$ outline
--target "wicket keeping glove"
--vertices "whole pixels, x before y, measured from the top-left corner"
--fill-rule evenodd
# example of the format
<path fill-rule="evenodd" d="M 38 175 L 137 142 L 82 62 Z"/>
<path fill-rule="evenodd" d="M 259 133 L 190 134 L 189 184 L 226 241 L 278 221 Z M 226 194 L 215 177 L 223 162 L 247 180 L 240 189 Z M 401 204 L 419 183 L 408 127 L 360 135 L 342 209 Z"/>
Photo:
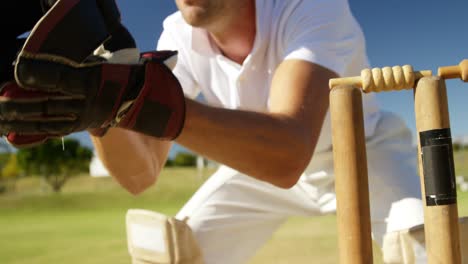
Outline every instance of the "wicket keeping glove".
<path fill-rule="evenodd" d="M 36 24 L 18 58 L 15 67 L 15 77 L 19 85 L 29 92 L 27 100 L 17 94 L 8 100 L 8 106 L 4 105 L 0 115 L 0 126 L 3 133 L 17 133 L 23 135 L 35 135 L 58 136 L 85 130 L 105 132 L 108 127 L 121 127 L 163 139 L 175 139 L 183 127 L 185 112 L 185 100 L 179 83 L 166 64 L 170 62 L 174 63 L 176 52 L 172 51 L 151 52 L 142 54 L 140 61 L 134 64 L 113 64 L 104 59 L 92 60 L 86 55 L 92 47 L 115 37 L 122 27 L 115 12 L 116 7 L 107 8 L 104 13 L 94 0 L 69 1 L 63 0 L 56 2 L 44 17 Z M 70 42 L 70 38 L 78 37 L 85 46 Z M 99 1 L 111 4 L 111 0 Z M 88 20 L 99 21 L 94 24 Z M 84 25 L 92 28 L 82 29 Z"/>

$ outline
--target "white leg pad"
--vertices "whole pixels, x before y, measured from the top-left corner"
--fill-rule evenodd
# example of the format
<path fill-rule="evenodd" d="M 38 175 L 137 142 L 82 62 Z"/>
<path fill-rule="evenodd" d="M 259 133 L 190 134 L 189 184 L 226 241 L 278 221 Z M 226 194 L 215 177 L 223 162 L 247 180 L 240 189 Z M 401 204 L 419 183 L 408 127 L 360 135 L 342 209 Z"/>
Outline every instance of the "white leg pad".
<path fill-rule="evenodd" d="M 190 228 L 185 222 L 153 211 L 138 209 L 132 209 L 127 211 L 126 220 L 126 226 L 128 245 L 128 249 L 131 256 L 133 264 L 203 264 L 203 258 L 199 247 Z"/>
<path fill-rule="evenodd" d="M 389 264 L 412 264 L 427 263 L 427 260 L 423 260 L 422 254 L 424 250 L 424 225 L 419 225 L 408 229 L 396 231 L 385 234 L 383 242 L 383 248 L 382 250 L 384 263 Z M 459 219 L 460 235 L 460 244 L 462 259 L 462 264 L 468 264 L 468 251 L 463 249 L 468 248 L 468 217 L 463 217 Z"/>

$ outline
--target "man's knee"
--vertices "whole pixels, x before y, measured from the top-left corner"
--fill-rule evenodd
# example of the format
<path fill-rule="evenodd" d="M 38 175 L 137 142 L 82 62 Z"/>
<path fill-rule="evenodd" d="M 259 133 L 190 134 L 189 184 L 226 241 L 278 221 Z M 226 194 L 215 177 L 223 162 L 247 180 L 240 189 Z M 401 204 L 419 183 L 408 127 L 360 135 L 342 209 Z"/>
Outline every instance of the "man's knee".
<path fill-rule="evenodd" d="M 201 251 L 195 239 L 189 226 L 183 221 L 154 212 L 146 210 L 136 209 L 132 209 L 127 212 L 126 221 L 126 227 L 129 252 L 131 256 L 133 264 L 203 264 L 203 259 Z"/>

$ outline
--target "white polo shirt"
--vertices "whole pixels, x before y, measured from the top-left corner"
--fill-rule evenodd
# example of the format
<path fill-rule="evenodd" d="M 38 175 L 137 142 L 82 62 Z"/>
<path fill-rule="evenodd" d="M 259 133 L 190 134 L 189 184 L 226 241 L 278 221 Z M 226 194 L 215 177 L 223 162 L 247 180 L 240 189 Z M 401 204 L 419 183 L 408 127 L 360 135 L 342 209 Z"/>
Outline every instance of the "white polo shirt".
<path fill-rule="evenodd" d="M 157 46 L 158 50 L 179 50 L 178 62 L 173 73 L 179 78 L 186 96 L 194 98 L 201 93 L 209 105 L 233 109 L 240 109 L 258 111 L 268 111 L 269 90 L 276 67 L 283 61 L 289 59 L 299 59 L 309 61 L 328 68 L 342 76 L 350 76 L 359 75 L 361 69 L 369 67 L 365 49 L 365 40 L 360 27 L 350 11 L 347 0 L 256 0 L 257 28 L 253 49 L 241 65 L 223 56 L 210 39 L 206 31 L 186 24 L 180 12 L 175 13 L 166 18 L 163 24 L 164 29 Z M 372 135 L 379 116 L 379 108 L 372 93 L 363 97 L 366 131 L 366 135 Z M 315 151 L 330 149 L 331 139 L 330 118 L 328 113 Z M 284 89 L 294 89 L 294 87 L 284 87 Z"/>

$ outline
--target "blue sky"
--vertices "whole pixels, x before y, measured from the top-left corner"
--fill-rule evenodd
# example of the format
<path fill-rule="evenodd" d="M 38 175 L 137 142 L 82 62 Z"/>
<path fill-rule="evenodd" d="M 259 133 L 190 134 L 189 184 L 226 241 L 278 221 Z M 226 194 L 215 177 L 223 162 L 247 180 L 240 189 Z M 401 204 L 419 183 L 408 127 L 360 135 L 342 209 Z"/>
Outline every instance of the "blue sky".
<path fill-rule="evenodd" d="M 350 6 L 356 18 L 362 26 L 367 42 L 367 50 L 372 67 L 379 67 L 410 64 L 417 70 L 433 70 L 435 74 L 439 66 L 458 64 L 464 58 L 468 58 L 468 17 L 466 13 L 468 6 L 468 0 L 389 0 L 385 1 L 357 0 L 350 0 Z M 173 0 L 141 0 L 137 1 L 123 0 L 117 0 L 122 16 L 123 22 L 133 34 L 141 51 L 154 49 L 159 35 L 162 30 L 162 22 L 166 16 L 175 11 L 176 7 Z M 459 80 L 447 80 L 450 116 L 452 128 L 452 137 L 468 135 L 468 119 L 466 115 L 468 108 L 468 85 Z M 384 92 L 377 95 L 383 109 L 393 111 L 401 115 L 415 134 L 416 133 L 412 90 L 401 92 Z"/>
<path fill-rule="evenodd" d="M 468 9 L 468 0 L 450 0 L 446 1 L 428 0 L 396 0 L 386 1 L 350 0 L 351 9 L 362 27 L 366 36 L 368 53 L 372 66 L 378 67 L 409 64 L 413 66 L 415 70 L 432 70 L 436 73 L 439 66 L 458 64 L 461 60 L 468 57 L 468 17 L 466 13 Z M 447 80 L 448 99 L 452 132 L 452 136 L 468 135 L 468 124 L 466 116 L 468 109 L 466 102 L 468 98 L 468 85 L 459 80 Z M 412 130 L 416 133 L 414 113 L 413 94 L 411 90 L 404 92 L 391 92 L 379 93 L 378 97 L 383 108 L 397 112 L 405 119 Z"/>

